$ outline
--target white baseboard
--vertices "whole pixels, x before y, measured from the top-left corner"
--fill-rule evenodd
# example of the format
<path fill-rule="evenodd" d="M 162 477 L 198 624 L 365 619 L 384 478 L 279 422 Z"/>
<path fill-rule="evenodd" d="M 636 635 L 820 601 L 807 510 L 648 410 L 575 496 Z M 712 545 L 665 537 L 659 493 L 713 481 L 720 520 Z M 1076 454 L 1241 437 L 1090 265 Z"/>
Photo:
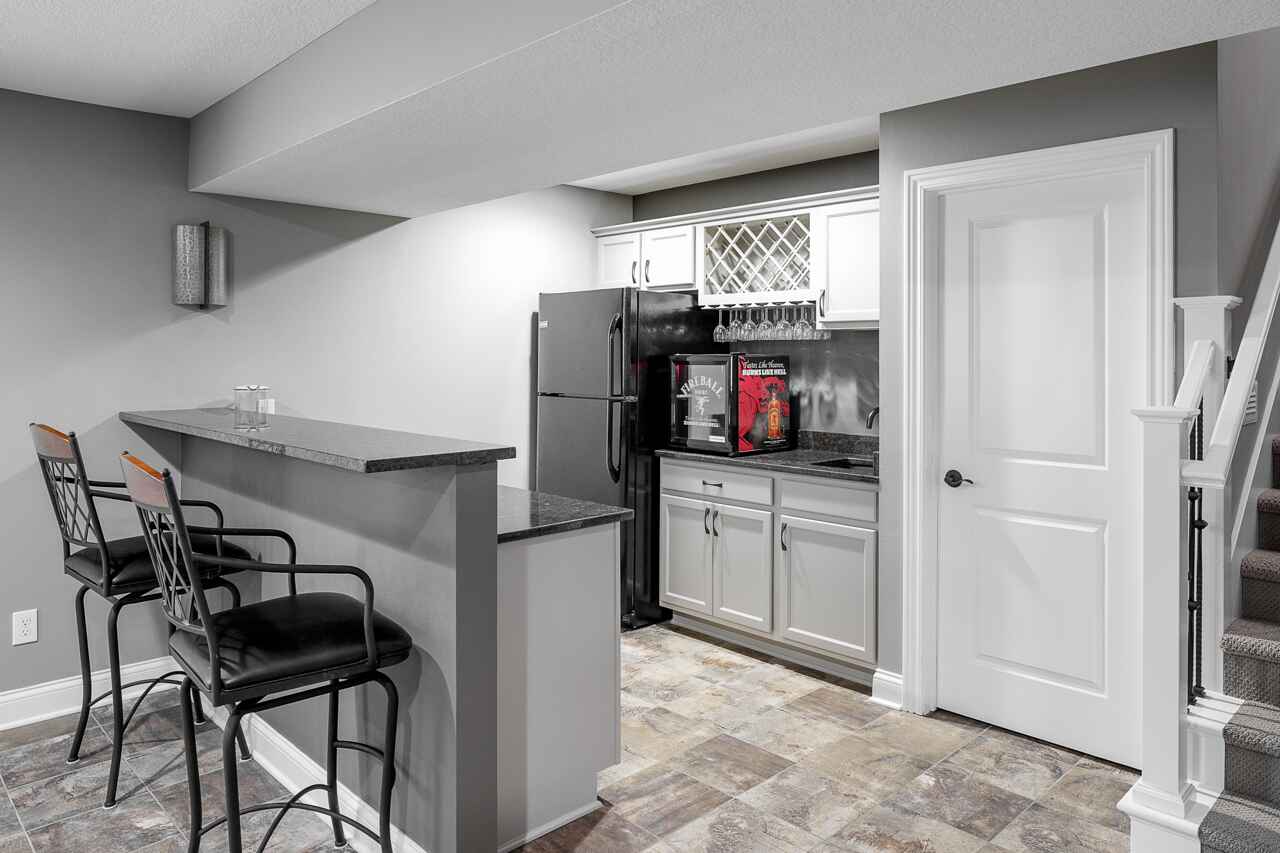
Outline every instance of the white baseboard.
<path fill-rule="evenodd" d="M 521 836 L 500 845 L 497 853 L 507 853 L 523 845 L 597 810 L 602 807 L 602 803 L 597 799 L 533 829 Z"/>
<path fill-rule="evenodd" d="M 324 768 L 258 715 L 251 714 L 242 719 L 242 728 L 255 761 L 287 790 L 293 792 L 314 784 L 324 784 L 327 778 Z M 378 825 L 378 809 L 366 802 L 347 786 L 339 782 L 339 808 L 345 814 L 376 830 Z M 427 853 L 425 849 L 409 838 L 397 827 L 392 825 L 392 849 L 398 853 Z M 347 837 L 350 848 L 361 853 L 378 853 L 379 848 L 365 834 L 348 826 Z M 214 708 L 208 715 L 220 727 L 225 726 L 227 715 L 226 708 Z M 327 807 L 327 799 L 322 792 L 316 792 L 304 801 Z M 332 824 L 327 816 L 310 813 L 327 827 Z"/>
<path fill-rule="evenodd" d="M 708 622 L 685 614 L 677 613 L 673 615 L 672 624 L 721 640 L 732 643 L 802 666 L 842 678 L 865 687 L 872 687 L 872 675 L 871 671 L 750 634 Z"/>
<path fill-rule="evenodd" d="M 77 712 L 81 706 L 81 677 L 76 675 L 28 687 L 20 688 L 0 693 L 0 731 L 10 729 Z M 177 669 L 172 659 L 167 656 L 121 666 L 122 683 L 156 678 Z M 92 673 L 93 695 L 96 696 L 110 689 L 109 670 L 103 669 Z M 124 691 L 125 699 L 132 699 L 145 688 L 140 686 Z M 159 685 L 156 690 L 173 689 L 167 685 Z"/>
<path fill-rule="evenodd" d="M 877 669 L 872 678 L 872 702 L 896 710 L 901 710 L 903 699 L 903 679 L 901 674 L 881 669 Z"/>

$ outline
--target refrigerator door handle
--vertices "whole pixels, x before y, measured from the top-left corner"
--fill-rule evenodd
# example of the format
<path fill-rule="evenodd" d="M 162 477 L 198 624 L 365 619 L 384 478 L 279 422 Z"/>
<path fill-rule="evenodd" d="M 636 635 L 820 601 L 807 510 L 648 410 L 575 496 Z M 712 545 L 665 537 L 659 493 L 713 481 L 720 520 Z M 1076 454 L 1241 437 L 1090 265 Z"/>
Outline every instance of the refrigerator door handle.
<path fill-rule="evenodd" d="M 621 330 L 622 313 L 615 313 L 609 324 L 606 339 L 606 396 L 613 397 L 616 393 L 613 379 L 614 375 L 614 338 Z"/>
<path fill-rule="evenodd" d="M 620 462 L 615 464 L 614 457 L 615 406 L 620 402 L 611 399 L 606 402 L 607 411 L 606 422 L 606 463 L 612 482 L 619 483 L 621 476 Z"/>

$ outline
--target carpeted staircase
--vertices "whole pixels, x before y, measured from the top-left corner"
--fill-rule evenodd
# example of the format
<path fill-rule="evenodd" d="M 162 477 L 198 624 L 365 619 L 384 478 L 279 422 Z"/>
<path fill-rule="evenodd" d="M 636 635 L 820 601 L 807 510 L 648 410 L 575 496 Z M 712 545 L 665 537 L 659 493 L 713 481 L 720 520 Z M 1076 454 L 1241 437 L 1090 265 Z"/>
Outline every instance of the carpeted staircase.
<path fill-rule="evenodd" d="M 1258 499 L 1258 549 L 1248 554 L 1240 566 L 1242 615 L 1226 629 L 1220 645 L 1224 654 L 1224 693 L 1246 702 L 1223 729 L 1226 751 L 1224 792 L 1200 826 L 1200 839 L 1203 853 L 1275 853 L 1280 850 L 1280 488 L 1265 491 Z M 1280 487 L 1280 438 L 1272 443 L 1272 484 Z"/>

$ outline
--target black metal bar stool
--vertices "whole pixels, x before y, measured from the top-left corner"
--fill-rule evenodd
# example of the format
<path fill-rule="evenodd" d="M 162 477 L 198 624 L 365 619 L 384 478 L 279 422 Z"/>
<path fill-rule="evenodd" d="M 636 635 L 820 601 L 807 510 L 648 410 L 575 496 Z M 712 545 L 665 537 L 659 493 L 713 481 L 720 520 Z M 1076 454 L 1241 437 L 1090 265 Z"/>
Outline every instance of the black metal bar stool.
<path fill-rule="evenodd" d="M 97 499 L 129 502 L 121 482 L 89 479 L 76 433 L 65 433 L 43 424 L 28 425 L 62 538 L 65 573 L 81 584 L 75 602 L 82 685 L 82 701 L 79 719 L 67 758 L 69 765 L 79 761 L 79 754 L 92 708 L 110 696 L 113 710 L 112 755 L 104 806 L 109 809 L 115 805 L 125 732 L 148 694 L 160 684 L 179 686 L 183 671 L 175 670 L 156 678 L 122 684 L 118 634 L 118 619 L 124 607 L 158 600 L 156 576 L 143 537 L 106 540 L 97 509 Z M 93 697 L 92 674 L 86 622 L 85 597 L 91 590 L 111 604 L 106 628 L 111 689 Z M 191 545 L 202 553 L 247 558 L 250 553 L 216 536 L 199 536 Z M 240 599 L 238 588 L 220 576 L 232 572 L 211 566 L 206 571 L 206 586 L 226 589 L 236 604 Z M 221 509 L 209 501 L 183 500 L 182 505 L 207 509 L 223 524 Z M 123 709 L 123 690 L 146 685 L 126 714 Z M 242 754 L 248 758 L 247 745 L 241 740 Z"/>
<path fill-rule="evenodd" d="M 170 652 L 185 672 L 181 699 L 191 815 L 189 851 L 198 851 L 201 837 L 226 822 L 229 852 L 242 853 L 241 816 L 260 811 L 279 810 L 257 849 L 263 851 L 290 808 L 312 811 L 331 817 L 336 846 L 345 846 L 344 822 L 378 842 L 383 853 L 391 853 L 390 810 L 394 783 L 398 696 L 394 683 L 380 670 L 406 660 L 413 644 L 404 628 L 373 610 L 374 588 L 367 574 L 354 566 L 297 564 L 295 543 L 283 530 L 203 528 L 186 525 L 170 472 L 161 473 L 126 452 L 121 462 L 128 493 L 134 502 L 159 582 L 162 606 L 175 631 L 170 638 Z M 328 695 L 327 782 L 304 788 L 285 801 L 240 807 L 234 743 L 244 716 L 323 695 Z M 223 741 L 225 816 L 202 827 L 200 778 L 193 723 L 197 689 L 216 706 L 230 706 Z M 338 811 L 337 763 L 338 750 L 360 751 L 382 761 L 378 832 Z M 253 604 L 212 612 L 205 597 L 205 568 L 227 568 L 289 574 L 289 594 Z M 340 692 L 372 681 L 383 689 L 387 699 L 385 738 L 382 748 L 337 738 Z M 288 544 L 289 563 L 268 563 L 193 551 L 191 534 L 275 536 Z M 363 586 L 363 601 L 341 593 L 316 592 L 296 593 L 296 574 L 352 576 Z M 315 791 L 327 791 L 329 808 L 302 802 L 302 798 Z"/>

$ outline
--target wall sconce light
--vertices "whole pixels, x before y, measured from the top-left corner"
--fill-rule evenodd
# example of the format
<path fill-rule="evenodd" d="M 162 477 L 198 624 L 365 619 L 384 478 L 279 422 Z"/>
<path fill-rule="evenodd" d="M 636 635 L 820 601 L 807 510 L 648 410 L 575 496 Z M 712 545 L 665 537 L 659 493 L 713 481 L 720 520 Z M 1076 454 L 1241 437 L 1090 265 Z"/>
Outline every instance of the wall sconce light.
<path fill-rule="evenodd" d="M 174 242 L 175 259 L 173 293 L 173 304 L 204 308 L 225 306 L 228 301 L 227 250 L 227 229 L 211 226 L 208 221 L 195 225 L 180 224 L 175 227 Z"/>

